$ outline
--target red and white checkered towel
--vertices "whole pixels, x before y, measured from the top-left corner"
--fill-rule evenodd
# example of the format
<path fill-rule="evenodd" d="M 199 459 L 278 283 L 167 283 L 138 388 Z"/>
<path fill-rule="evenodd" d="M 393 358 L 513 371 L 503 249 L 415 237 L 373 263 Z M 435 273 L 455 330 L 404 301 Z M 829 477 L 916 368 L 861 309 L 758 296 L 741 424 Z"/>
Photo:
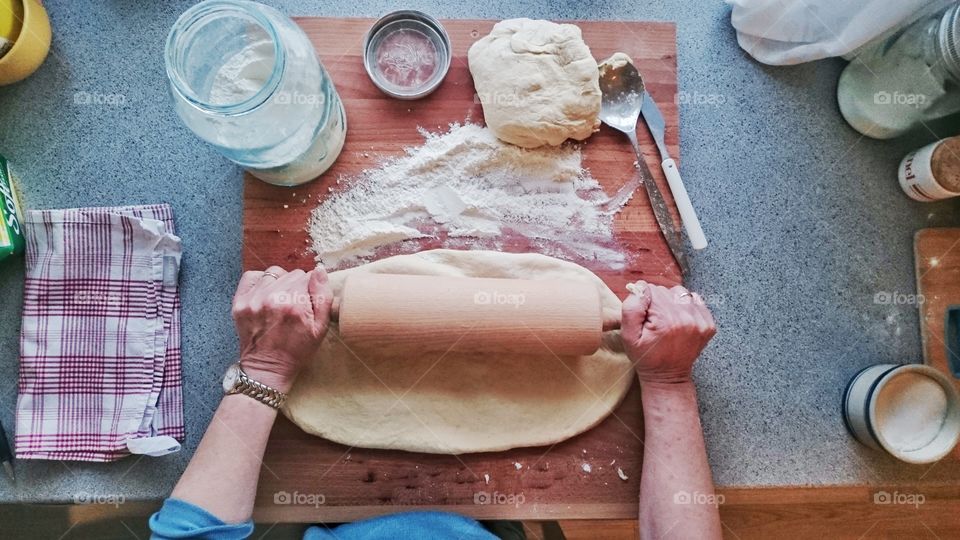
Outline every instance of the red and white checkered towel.
<path fill-rule="evenodd" d="M 181 252 L 180 239 L 174 235 L 173 214 L 169 205 L 29 211 L 25 217 L 26 269 L 15 443 L 17 458 L 95 461 L 112 461 L 133 453 L 159 455 L 178 450 L 185 435 L 181 385 L 179 269 Z"/>

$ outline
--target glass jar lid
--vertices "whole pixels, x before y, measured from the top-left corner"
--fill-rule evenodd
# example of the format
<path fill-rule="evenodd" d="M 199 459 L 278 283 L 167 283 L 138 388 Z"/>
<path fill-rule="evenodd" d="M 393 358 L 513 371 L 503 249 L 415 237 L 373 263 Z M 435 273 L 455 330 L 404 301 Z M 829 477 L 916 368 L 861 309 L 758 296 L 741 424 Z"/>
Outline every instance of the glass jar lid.
<path fill-rule="evenodd" d="M 946 12 L 942 18 L 939 33 L 939 44 L 943 60 L 947 69 L 955 79 L 960 80 L 960 3 Z"/>

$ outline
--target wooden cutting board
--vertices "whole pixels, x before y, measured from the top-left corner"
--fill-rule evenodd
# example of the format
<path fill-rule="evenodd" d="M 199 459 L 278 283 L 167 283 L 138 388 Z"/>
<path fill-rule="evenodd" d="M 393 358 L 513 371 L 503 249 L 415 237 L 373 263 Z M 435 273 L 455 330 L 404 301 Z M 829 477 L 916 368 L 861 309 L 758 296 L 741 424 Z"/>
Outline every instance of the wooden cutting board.
<path fill-rule="evenodd" d="M 954 376 L 948 362 L 947 341 L 945 337 L 946 316 L 948 308 L 952 306 L 960 306 L 960 228 L 931 228 L 921 230 L 916 233 L 914 241 L 914 248 L 918 296 L 920 312 L 920 321 L 924 363 L 933 367 L 948 376 L 960 391 L 960 380 Z M 960 459 L 960 445 L 951 454 L 955 459 Z M 955 349 L 957 344 L 951 344 Z"/>
<path fill-rule="evenodd" d="M 334 522 L 427 507 L 454 511 L 480 518 L 542 519 L 549 518 L 635 518 L 641 465 L 643 428 L 638 386 L 634 386 L 616 412 L 591 431 L 556 445 L 495 453 L 448 456 L 351 448 L 308 435 L 283 418 L 278 420 L 269 442 L 260 480 L 255 517 L 265 521 Z M 330 192 L 347 186 L 337 178 L 348 178 L 423 141 L 416 128 L 443 129 L 452 122 L 482 122 L 482 110 L 475 96 L 465 54 L 472 43 L 489 32 L 495 20 L 443 20 L 453 44 L 453 62 L 444 84 L 427 99 L 409 102 L 386 98 L 368 79 L 361 62 L 363 36 L 373 19 L 300 18 L 296 20 L 311 38 L 344 103 L 349 125 L 345 147 L 335 166 L 320 179 L 298 188 L 279 188 L 246 176 L 244 182 L 243 268 L 261 270 L 274 264 L 289 268 L 313 268 L 305 227 L 311 210 Z M 632 56 L 666 120 L 666 141 L 673 156 L 679 156 L 675 29 L 671 23 L 613 22 L 577 22 L 596 59 L 601 60 L 620 50 Z M 616 240 L 629 261 L 627 268 L 615 270 L 586 261 L 577 261 L 595 271 L 618 294 L 625 295 L 624 284 L 640 279 L 669 286 L 681 283 L 679 270 L 660 231 L 642 188 L 615 219 Z M 626 137 L 604 127 L 583 146 L 584 164 L 611 195 L 632 177 L 634 156 Z M 653 140 L 642 126 L 638 133 L 646 161 L 676 215 Z M 532 248 L 522 237 L 505 238 L 503 251 L 526 252 Z M 441 247 L 437 241 L 419 241 L 418 249 Z M 488 499 L 507 504 L 481 504 Z"/>

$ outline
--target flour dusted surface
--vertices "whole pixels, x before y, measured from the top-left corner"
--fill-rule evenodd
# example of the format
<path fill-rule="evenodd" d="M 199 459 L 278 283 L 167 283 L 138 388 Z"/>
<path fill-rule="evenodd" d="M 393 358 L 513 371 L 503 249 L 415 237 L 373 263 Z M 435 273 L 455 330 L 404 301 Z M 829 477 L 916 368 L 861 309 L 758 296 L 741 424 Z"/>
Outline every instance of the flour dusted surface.
<path fill-rule="evenodd" d="M 620 207 L 610 208 L 610 198 L 582 166 L 580 149 L 572 145 L 555 148 L 524 149 L 499 141 L 488 129 L 474 124 L 452 125 L 447 133 L 429 133 L 422 130 L 424 145 L 407 149 L 404 155 L 388 160 L 347 180 L 349 186 L 325 199 L 312 213 L 309 229 L 316 258 L 330 269 L 371 256 L 380 248 L 413 239 L 430 237 L 440 239 L 443 247 L 461 247 L 464 239 L 472 239 L 475 245 L 494 249 L 504 233 L 513 232 L 529 239 L 539 251 L 568 258 L 597 261 L 615 269 L 625 263 L 613 241 L 612 228 L 613 215 Z"/>

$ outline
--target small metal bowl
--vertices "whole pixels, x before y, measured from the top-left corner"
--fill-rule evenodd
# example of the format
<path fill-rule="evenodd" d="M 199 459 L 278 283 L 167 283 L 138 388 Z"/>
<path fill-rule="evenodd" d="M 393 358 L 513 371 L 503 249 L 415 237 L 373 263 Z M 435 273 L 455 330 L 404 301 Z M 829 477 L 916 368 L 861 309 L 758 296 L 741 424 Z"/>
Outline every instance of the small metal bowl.
<path fill-rule="evenodd" d="M 378 20 L 367 33 L 364 40 L 364 67 L 372 82 L 384 93 L 397 99 L 412 100 L 427 96 L 441 84 L 449 69 L 452 55 L 449 36 L 438 20 L 422 12 L 411 10 L 403 10 L 387 14 Z"/>

